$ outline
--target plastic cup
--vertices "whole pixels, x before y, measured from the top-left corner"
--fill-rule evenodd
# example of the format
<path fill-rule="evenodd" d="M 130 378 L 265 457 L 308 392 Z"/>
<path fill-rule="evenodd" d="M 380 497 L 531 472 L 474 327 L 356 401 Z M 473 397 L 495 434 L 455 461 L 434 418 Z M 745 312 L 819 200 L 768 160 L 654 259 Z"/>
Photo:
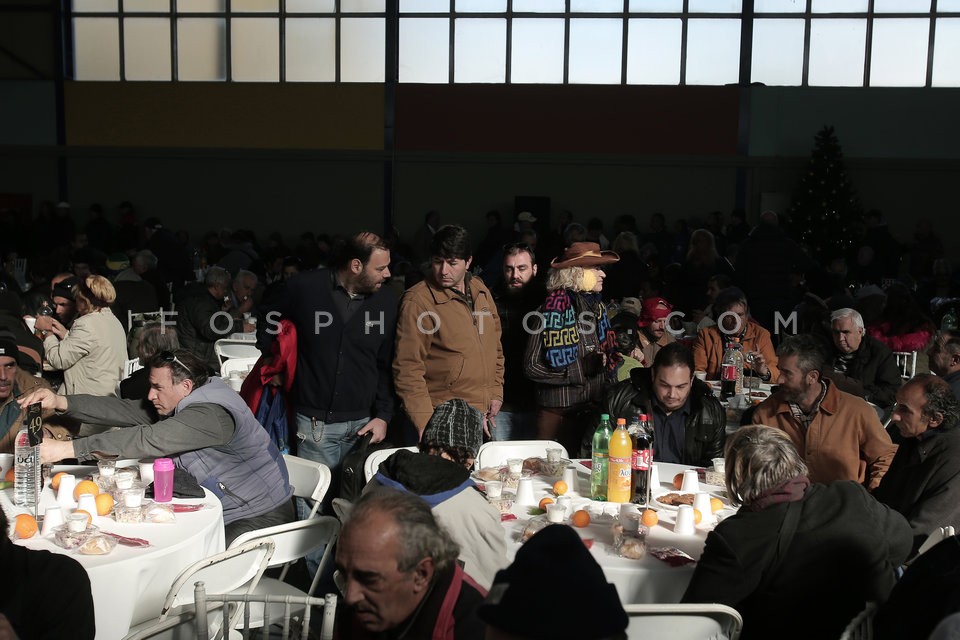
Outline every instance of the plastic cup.
<path fill-rule="evenodd" d="M 485 483 L 486 494 L 488 498 L 492 499 L 496 499 L 502 496 L 503 483 L 499 481 L 489 481 Z"/>
<path fill-rule="evenodd" d="M 146 459 L 141 459 L 138 463 L 141 481 L 146 485 L 154 482 L 154 471 L 153 466 L 154 462 L 154 458 L 148 458 Z"/>
<path fill-rule="evenodd" d="M 13 454 L 7 453 L 2 453 L 0 456 L 0 478 L 5 477 L 6 473 L 12 468 L 13 464 L 14 458 Z"/>
<path fill-rule="evenodd" d="M 113 477 L 116 473 L 116 460 L 101 460 L 97 463 L 100 476 L 106 478 Z"/>
<path fill-rule="evenodd" d="M 638 505 L 631 503 L 621 503 L 619 509 L 619 521 L 624 530 L 629 531 L 637 531 L 640 520 L 640 511 Z"/>
<path fill-rule="evenodd" d="M 714 470 L 718 473 L 725 473 L 725 458 L 713 458 L 712 462 Z"/>
<path fill-rule="evenodd" d="M 533 484 L 532 478 L 519 478 L 516 497 L 516 503 L 517 503 L 523 506 L 536 506 L 538 503 L 534 497 Z"/>
<path fill-rule="evenodd" d="M 556 504 L 557 504 L 564 508 L 565 516 L 568 517 L 572 516 L 573 512 L 572 497 L 565 495 L 557 498 Z"/>
<path fill-rule="evenodd" d="M 123 490 L 121 495 L 122 501 L 124 507 L 140 507 L 142 504 L 144 491 L 143 488 L 131 488 L 129 489 Z"/>
<path fill-rule="evenodd" d="M 651 470 L 649 482 L 649 487 L 651 492 L 656 492 L 660 490 L 659 466 L 655 463 L 651 463 Z"/>
<path fill-rule="evenodd" d="M 698 379 L 702 381 L 706 382 L 706 379 L 707 375 L 705 371 L 695 371 L 694 376 Z"/>
<path fill-rule="evenodd" d="M 79 498 L 77 509 L 85 511 L 90 515 L 91 519 L 90 523 L 94 525 L 98 524 L 99 518 L 94 494 L 85 493 L 80 495 Z"/>
<path fill-rule="evenodd" d="M 694 469 L 691 469 L 684 471 L 681 489 L 684 493 L 697 493 L 699 489 L 698 472 Z"/>
<path fill-rule="evenodd" d="M 568 491 L 577 491 L 577 469 L 573 466 L 568 466 L 564 469 L 562 479 L 567 485 Z"/>
<path fill-rule="evenodd" d="M 546 505 L 547 518 L 549 522 L 556 523 L 560 523 L 564 521 L 565 517 L 565 510 L 563 506 L 556 503 Z"/>
<path fill-rule="evenodd" d="M 46 536 L 53 532 L 54 528 L 64 524 L 64 517 L 62 508 L 59 506 L 53 506 L 51 507 L 47 507 L 44 513 L 41 536 Z"/>
<path fill-rule="evenodd" d="M 130 489 L 133 485 L 135 474 L 132 470 L 122 469 L 118 471 L 114 477 L 114 484 L 118 490 L 123 490 Z"/>
<path fill-rule="evenodd" d="M 81 513 L 71 513 L 66 516 L 66 521 L 69 532 L 81 532 L 85 531 L 88 523 L 86 515 Z"/>
<path fill-rule="evenodd" d="M 64 509 L 71 509 L 77 506 L 77 503 L 73 496 L 76 484 L 76 477 L 70 473 L 61 478 L 57 494 L 57 502 L 60 507 Z"/>
<path fill-rule="evenodd" d="M 519 458 L 511 458 L 507 460 L 507 465 L 509 474 L 516 477 L 520 476 L 522 472 L 523 463 L 523 459 Z"/>
<path fill-rule="evenodd" d="M 693 511 L 693 507 L 689 505 L 679 505 L 677 510 L 676 521 L 674 528 L 674 533 L 681 535 L 690 535 L 695 533 L 695 521 Z"/>
<path fill-rule="evenodd" d="M 701 512 L 701 525 L 711 524 L 714 520 L 712 508 L 710 502 L 710 495 L 705 492 L 697 492 L 694 497 L 693 508 Z"/>
<path fill-rule="evenodd" d="M 546 451 L 547 461 L 551 463 L 555 463 L 560 461 L 562 457 L 562 449 L 558 448 L 547 448 Z"/>

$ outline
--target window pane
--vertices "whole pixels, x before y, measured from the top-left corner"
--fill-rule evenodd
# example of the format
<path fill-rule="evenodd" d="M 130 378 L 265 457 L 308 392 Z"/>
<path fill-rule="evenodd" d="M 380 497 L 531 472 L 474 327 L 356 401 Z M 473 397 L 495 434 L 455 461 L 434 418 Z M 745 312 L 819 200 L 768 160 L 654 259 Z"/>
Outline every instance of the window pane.
<path fill-rule="evenodd" d="M 937 7 L 937 11 L 945 13 L 952 12 L 960 12 L 960 0 L 938 0 Z"/>
<path fill-rule="evenodd" d="M 691 13 L 739 13 L 742 8 L 742 2 L 739 0 L 689 0 L 688 11 Z"/>
<path fill-rule="evenodd" d="M 804 21 L 800 19 L 756 19 L 754 23 L 751 72 L 751 82 L 759 82 L 768 85 L 777 85 L 798 86 L 802 84 Z"/>
<path fill-rule="evenodd" d="M 565 4 L 564 0 L 513 0 L 513 12 L 565 12 Z"/>
<path fill-rule="evenodd" d="M 630 19 L 628 25 L 627 84 L 647 84 L 678 85 L 680 80 L 681 41 L 682 23 L 681 19 Z"/>
<path fill-rule="evenodd" d="M 225 0 L 174 0 L 177 5 L 177 10 L 182 13 L 215 12 L 225 12 Z"/>
<path fill-rule="evenodd" d="M 449 20 L 445 18 L 404 18 L 400 20 L 399 35 L 399 81 L 413 83 L 447 83 L 449 79 Z"/>
<path fill-rule="evenodd" d="M 105 18 L 78 18 L 73 20 L 74 38 L 75 80 L 120 80 L 119 61 L 119 28 L 117 19 Z"/>
<path fill-rule="evenodd" d="M 345 13 L 356 12 L 385 12 L 385 4 L 384 0 L 341 0 L 341 11 Z"/>
<path fill-rule="evenodd" d="M 455 65 L 454 74 L 455 82 L 472 82 L 503 83 L 505 79 L 506 47 L 506 19 L 457 19 L 455 23 Z"/>
<path fill-rule="evenodd" d="M 340 62 L 341 66 L 340 72 L 341 82 L 383 82 L 385 61 L 385 20 L 381 18 L 343 18 L 341 22 Z"/>
<path fill-rule="evenodd" d="M 812 13 L 837 13 L 866 12 L 868 7 L 868 0 L 812 0 L 811 9 Z"/>
<path fill-rule="evenodd" d="M 932 86 L 941 87 L 960 87 L 960 18 L 941 18 L 937 20 L 932 75 Z"/>
<path fill-rule="evenodd" d="M 225 23 L 224 19 L 180 18 L 177 23 L 178 59 L 178 76 L 180 80 L 226 80 L 225 47 Z"/>
<path fill-rule="evenodd" d="M 277 12 L 279 9 L 278 0 L 231 0 L 231 13 L 256 12 Z"/>
<path fill-rule="evenodd" d="M 571 12 L 623 12 L 623 4 L 622 0 L 571 0 Z"/>
<path fill-rule="evenodd" d="M 401 13 L 406 12 L 441 12 L 448 13 L 451 9 L 451 0 L 401 0 L 399 9 Z"/>
<path fill-rule="evenodd" d="M 124 11 L 129 13 L 142 12 L 169 12 L 171 5 L 170 0 L 125 0 L 123 4 Z"/>
<path fill-rule="evenodd" d="M 117 0 L 73 0 L 73 12 L 118 12 L 118 4 Z"/>
<path fill-rule="evenodd" d="M 488 13 L 505 12 L 507 7 L 506 0 L 456 0 L 455 6 L 457 11 L 462 12 L 483 12 Z"/>
<path fill-rule="evenodd" d="M 286 0 L 286 13 L 323 12 L 333 12 L 335 7 L 335 0 Z"/>
<path fill-rule="evenodd" d="M 300 18 L 296 19 L 287 19 L 285 39 L 286 65 L 286 80 L 293 82 L 303 81 L 322 82 L 331 82 L 335 80 L 335 20 L 331 18 Z"/>
<path fill-rule="evenodd" d="M 812 86 L 862 86 L 865 54 L 866 21 L 858 19 L 813 19 L 811 23 L 810 50 L 808 83 Z"/>
<path fill-rule="evenodd" d="M 879 13 L 900 13 L 923 12 L 925 13 L 930 11 L 931 4 L 930 0 L 874 0 L 874 12 Z"/>
<path fill-rule="evenodd" d="M 754 9 L 755 13 L 783 13 L 804 12 L 806 7 L 806 0 L 755 0 L 754 5 Z"/>
<path fill-rule="evenodd" d="M 231 48 L 231 74 L 234 81 L 259 81 L 272 82 L 279 81 L 279 21 L 275 18 L 241 18 L 231 20 L 232 35 Z"/>
<path fill-rule="evenodd" d="M 686 84 L 722 85 L 739 82 L 740 36 L 740 20 L 726 19 L 689 19 L 688 27 Z"/>
<path fill-rule="evenodd" d="M 511 83 L 553 83 L 558 84 L 563 82 L 564 41 L 564 19 L 523 19 L 514 19 L 512 28 Z"/>
<path fill-rule="evenodd" d="M 172 79 L 171 57 L 170 22 L 168 18 L 137 18 L 124 20 L 124 46 L 125 76 L 127 80 L 160 81 L 168 81 Z"/>
<path fill-rule="evenodd" d="M 620 84 L 621 78 L 622 46 L 622 19 L 571 19 L 570 26 L 569 82 L 584 84 Z"/>
<path fill-rule="evenodd" d="M 926 82 L 927 56 L 929 37 L 929 19 L 897 19 L 875 19 L 873 23 L 870 86 L 924 86 Z"/>
<path fill-rule="evenodd" d="M 678 13 L 682 12 L 683 6 L 682 0 L 630 0 L 629 10 L 633 12 L 666 13 Z"/>

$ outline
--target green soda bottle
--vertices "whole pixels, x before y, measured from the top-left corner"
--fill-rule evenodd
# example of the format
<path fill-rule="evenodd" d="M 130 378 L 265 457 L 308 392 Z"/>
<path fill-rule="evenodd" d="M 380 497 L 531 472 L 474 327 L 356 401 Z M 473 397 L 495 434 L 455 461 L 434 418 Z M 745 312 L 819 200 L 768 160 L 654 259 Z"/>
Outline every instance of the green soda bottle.
<path fill-rule="evenodd" d="M 602 414 L 598 427 L 594 434 L 592 442 L 591 487 L 591 499 L 599 501 L 607 501 L 608 467 L 609 445 L 612 432 L 609 414 Z"/>

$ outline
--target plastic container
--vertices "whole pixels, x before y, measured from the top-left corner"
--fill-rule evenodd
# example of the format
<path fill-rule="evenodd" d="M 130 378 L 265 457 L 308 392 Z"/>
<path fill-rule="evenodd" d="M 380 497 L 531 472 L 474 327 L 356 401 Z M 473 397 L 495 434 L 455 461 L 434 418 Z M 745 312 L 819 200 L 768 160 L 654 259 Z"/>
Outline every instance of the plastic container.
<path fill-rule="evenodd" d="M 174 470 L 175 466 L 171 458 L 159 458 L 154 461 L 154 500 L 157 502 L 171 502 L 173 494 Z"/>

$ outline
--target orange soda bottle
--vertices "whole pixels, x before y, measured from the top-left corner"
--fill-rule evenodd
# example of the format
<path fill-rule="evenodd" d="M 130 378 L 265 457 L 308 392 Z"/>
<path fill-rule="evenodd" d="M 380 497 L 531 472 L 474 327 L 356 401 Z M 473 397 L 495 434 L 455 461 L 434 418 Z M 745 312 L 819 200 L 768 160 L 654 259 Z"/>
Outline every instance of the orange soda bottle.
<path fill-rule="evenodd" d="M 631 463 L 632 453 L 632 440 L 626 428 L 626 418 L 618 418 L 616 428 L 611 435 L 609 446 L 607 501 L 622 503 L 630 502 L 632 495 L 631 491 L 632 473 Z"/>

